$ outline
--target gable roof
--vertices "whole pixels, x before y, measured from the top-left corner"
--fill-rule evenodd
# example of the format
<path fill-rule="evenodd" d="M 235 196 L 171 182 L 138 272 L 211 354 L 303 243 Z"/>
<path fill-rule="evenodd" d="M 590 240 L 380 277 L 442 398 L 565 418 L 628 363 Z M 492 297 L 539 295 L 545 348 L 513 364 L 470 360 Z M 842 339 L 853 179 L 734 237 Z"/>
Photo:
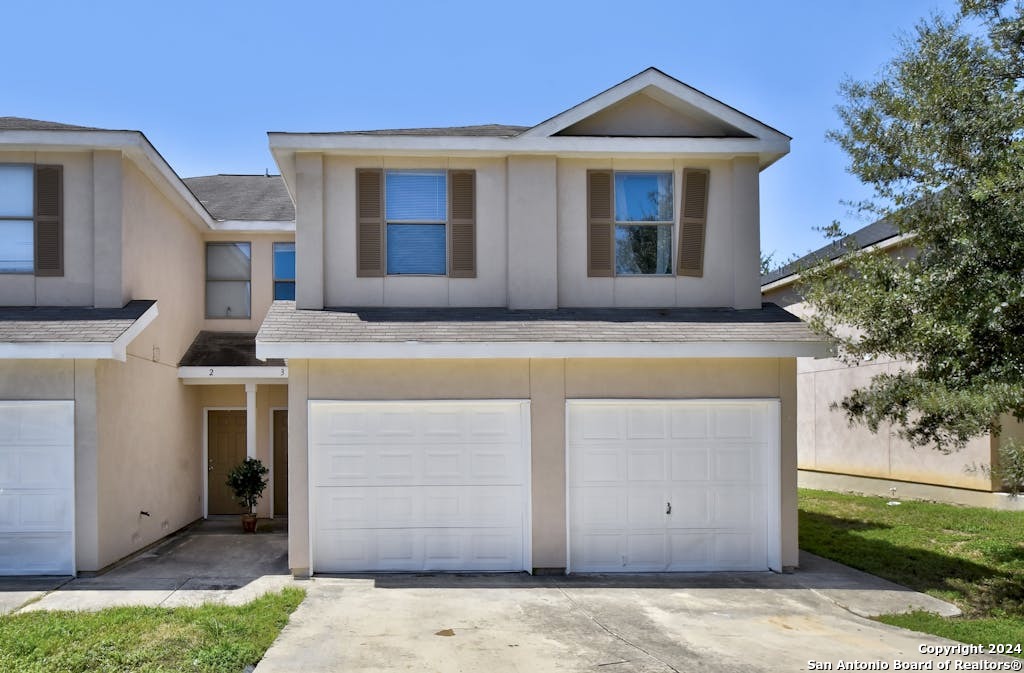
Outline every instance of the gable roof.
<path fill-rule="evenodd" d="M 270 149 L 291 192 L 295 187 L 295 154 L 305 152 L 344 156 L 471 156 L 504 157 L 515 155 L 544 155 L 568 158 L 661 158 L 687 156 L 706 158 L 757 157 L 762 170 L 790 152 L 791 137 L 652 67 L 640 73 L 583 102 L 533 127 L 496 124 L 468 126 L 321 132 L 314 133 L 268 132 Z M 640 96 L 644 102 L 629 109 L 616 106 L 632 96 Z M 602 123 L 572 127 L 605 111 Z"/>
<path fill-rule="evenodd" d="M 858 249 L 877 244 L 896 237 L 900 235 L 898 227 L 887 219 L 882 218 L 846 236 L 840 241 L 835 241 L 805 255 L 781 267 L 761 276 L 761 283 L 763 287 L 799 273 L 804 269 L 822 260 L 835 260 L 847 254 L 850 242 Z"/>
<path fill-rule="evenodd" d="M 659 92 L 659 102 L 695 110 L 737 129 L 743 134 L 758 138 L 771 137 L 792 138 L 778 130 L 669 75 L 654 67 L 649 68 L 574 106 L 536 125 L 523 133 L 523 137 L 551 136 L 559 133 L 597 113 L 613 106 L 636 94 L 646 92 Z"/>
<path fill-rule="evenodd" d="M 184 182 L 215 219 L 222 220 L 235 220 L 289 222 L 295 219 L 294 206 L 280 175 L 241 175 L 219 174 L 215 175 L 184 178 Z"/>

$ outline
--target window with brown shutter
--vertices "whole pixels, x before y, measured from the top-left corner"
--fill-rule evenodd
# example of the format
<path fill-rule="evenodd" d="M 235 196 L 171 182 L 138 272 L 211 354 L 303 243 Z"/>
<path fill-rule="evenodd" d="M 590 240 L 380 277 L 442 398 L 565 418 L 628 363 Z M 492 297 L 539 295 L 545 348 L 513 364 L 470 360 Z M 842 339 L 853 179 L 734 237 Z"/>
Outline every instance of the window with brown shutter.
<path fill-rule="evenodd" d="M 34 259 L 34 271 L 36 276 L 63 276 L 63 228 L 62 167 L 38 165 L 35 169 Z"/>
<path fill-rule="evenodd" d="M 683 195 L 680 220 L 679 247 L 677 264 L 678 274 L 682 276 L 701 277 L 703 273 L 703 267 L 706 233 L 709 183 L 709 171 L 705 169 L 696 169 L 688 168 L 683 171 Z"/>
<path fill-rule="evenodd" d="M 450 170 L 448 174 L 449 202 L 448 240 L 449 256 L 449 276 L 459 278 L 476 278 L 475 254 L 476 250 L 475 240 L 476 214 L 475 203 L 475 171 L 467 170 Z"/>
<path fill-rule="evenodd" d="M 608 277 L 613 276 L 614 243 L 613 236 L 612 172 L 603 170 L 589 170 L 587 174 L 588 225 L 587 234 L 587 272 L 589 277 Z"/>
<path fill-rule="evenodd" d="M 356 235 L 357 277 L 378 277 L 384 275 L 384 229 L 383 206 L 383 171 L 379 169 L 356 169 L 356 200 L 357 230 Z"/>

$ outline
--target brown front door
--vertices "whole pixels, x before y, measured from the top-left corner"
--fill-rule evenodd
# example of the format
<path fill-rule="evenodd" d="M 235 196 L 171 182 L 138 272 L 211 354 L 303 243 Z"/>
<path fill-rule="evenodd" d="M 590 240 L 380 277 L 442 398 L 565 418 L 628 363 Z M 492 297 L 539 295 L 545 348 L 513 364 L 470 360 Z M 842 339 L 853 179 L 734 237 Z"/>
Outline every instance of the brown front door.
<path fill-rule="evenodd" d="M 225 483 L 229 472 L 246 458 L 246 412 L 242 410 L 209 410 L 208 415 L 208 514 L 213 515 L 242 513 L 246 510 L 235 502 L 232 492 Z"/>
<path fill-rule="evenodd" d="M 288 514 L 288 450 L 288 417 L 287 410 L 274 410 L 273 415 L 273 439 L 274 453 L 273 460 L 274 482 L 273 491 L 275 516 Z"/>

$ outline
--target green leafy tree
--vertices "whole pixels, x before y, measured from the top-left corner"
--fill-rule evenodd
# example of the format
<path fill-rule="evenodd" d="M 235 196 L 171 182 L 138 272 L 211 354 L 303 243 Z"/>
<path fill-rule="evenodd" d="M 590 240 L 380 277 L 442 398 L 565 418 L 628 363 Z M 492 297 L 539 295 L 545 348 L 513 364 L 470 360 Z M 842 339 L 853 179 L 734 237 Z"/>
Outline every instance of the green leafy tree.
<path fill-rule="evenodd" d="M 892 422 L 916 445 L 934 444 L 948 452 L 981 433 L 998 432 L 1001 415 L 1024 416 L 1024 3 L 995 0 L 963 0 L 955 17 L 933 16 L 920 22 L 876 81 L 846 81 L 841 88 L 844 103 L 837 107 L 844 127 L 829 134 L 850 156 L 850 171 L 873 189 L 874 199 L 858 206 L 894 222 L 903 233 L 911 235 L 909 252 L 897 256 L 883 251 L 850 251 L 839 265 L 822 263 L 803 274 L 803 292 L 813 312 L 812 327 L 836 340 L 842 357 L 852 362 L 884 356 L 916 363 L 900 372 L 880 375 L 839 403 L 852 421 L 864 422 L 875 431 L 882 422 Z M 828 233 L 842 241 L 843 234 L 835 224 Z"/>

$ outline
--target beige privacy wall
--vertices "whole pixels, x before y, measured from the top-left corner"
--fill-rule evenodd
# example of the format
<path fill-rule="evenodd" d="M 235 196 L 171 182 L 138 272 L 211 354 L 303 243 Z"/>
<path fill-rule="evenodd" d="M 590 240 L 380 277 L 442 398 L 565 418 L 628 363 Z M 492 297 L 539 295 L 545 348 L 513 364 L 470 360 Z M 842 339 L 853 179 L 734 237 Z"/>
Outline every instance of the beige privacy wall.
<path fill-rule="evenodd" d="M 832 408 L 856 388 L 868 385 L 872 377 L 881 373 L 893 373 L 906 366 L 906 362 L 886 361 L 867 361 L 851 367 L 836 358 L 797 358 L 798 409 L 798 464 L 800 469 L 848 475 L 861 476 L 988 491 L 994 490 L 992 481 L 981 467 L 990 465 L 993 457 L 993 441 L 988 435 L 973 439 L 962 449 L 943 454 L 933 447 L 916 447 L 900 437 L 895 429 L 887 424 L 874 434 L 863 424 L 850 424 L 842 410 Z M 810 308 L 792 288 L 792 285 L 765 293 L 764 300 L 776 303 L 801 318 L 807 318 Z"/>
<path fill-rule="evenodd" d="M 785 566 L 797 566 L 795 441 L 796 435 L 795 363 L 793 359 L 713 359 L 630 360 L 537 359 L 531 360 L 290 360 L 289 365 L 289 566 L 298 574 L 309 570 L 307 414 L 309 400 L 527 399 L 531 401 L 533 566 L 537 568 L 565 568 L 566 562 L 565 400 L 576 398 L 781 398 L 782 560 Z"/>

